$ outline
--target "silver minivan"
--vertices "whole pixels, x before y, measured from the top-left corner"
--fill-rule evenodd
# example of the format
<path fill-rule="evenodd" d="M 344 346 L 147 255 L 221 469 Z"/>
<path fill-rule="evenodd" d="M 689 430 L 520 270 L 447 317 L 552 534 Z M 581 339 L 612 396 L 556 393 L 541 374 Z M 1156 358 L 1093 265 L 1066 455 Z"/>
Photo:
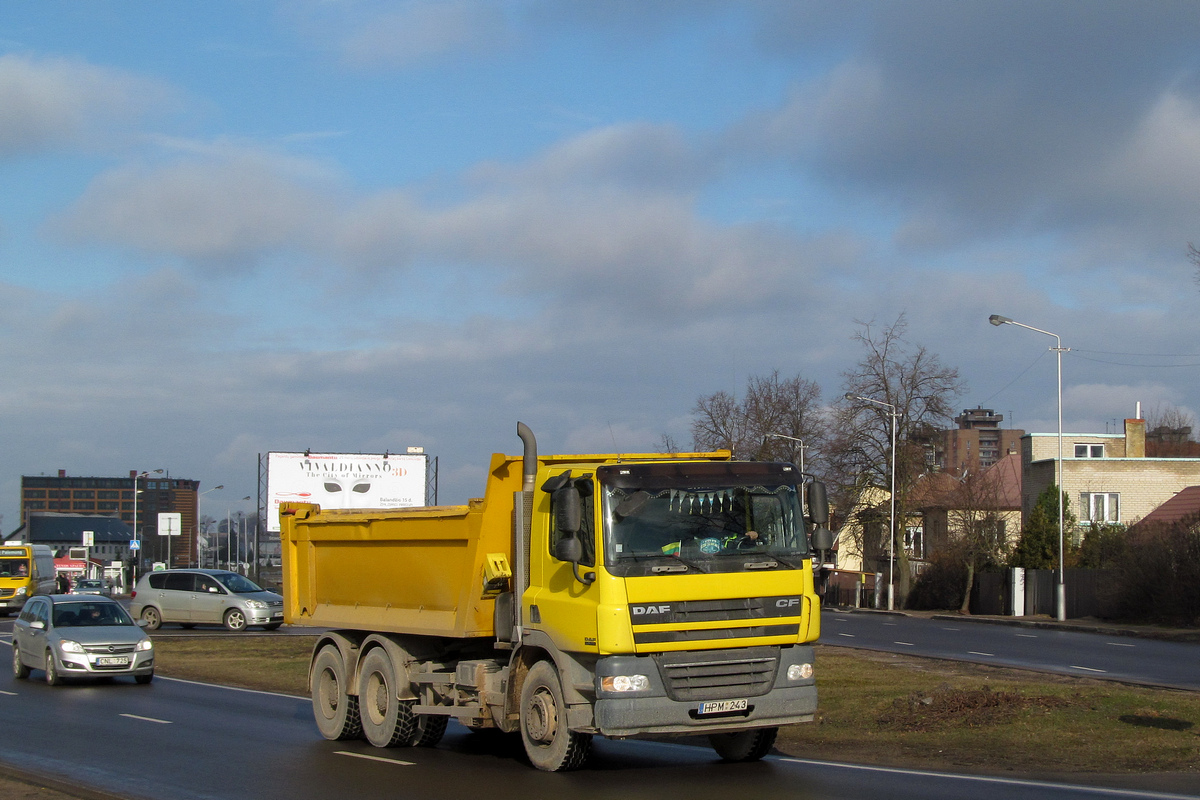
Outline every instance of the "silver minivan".
<path fill-rule="evenodd" d="M 231 631 L 241 631 L 250 626 L 261 626 L 267 630 L 277 629 L 283 623 L 283 599 L 281 595 L 263 589 L 242 575 L 226 570 L 202 569 L 157 570 L 141 576 L 132 595 L 130 609 L 134 617 L 144 622 L 147 629 L 156 630 L 164 623 L 178 623 L 186 629 L 201 624 L 221 624 Z"/>

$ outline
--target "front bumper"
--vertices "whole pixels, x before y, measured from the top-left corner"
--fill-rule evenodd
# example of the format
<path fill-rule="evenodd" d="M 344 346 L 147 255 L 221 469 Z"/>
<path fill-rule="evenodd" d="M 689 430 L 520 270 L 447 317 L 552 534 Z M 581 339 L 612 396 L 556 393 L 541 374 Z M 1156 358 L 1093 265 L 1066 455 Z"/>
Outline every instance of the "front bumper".
<path fill-rule="evenodd" d="M 810 645 L 778 648 L 779 656 L 772 679 L 759 688 L 742 691 L 733 687 L 681 691 L 677 685 L 667 686 L 672 679 L 664 676 L 655 659 L 650 657 L 620 656 L 601 658 L 596 664 L 597 696 L 594 714 L 595 731 L 611 738 L 656 734 L 694 734 L 727 732 L 813 721 L 817 706 L 817 689 L 814 678 L 788 680 L 788 667 L 814 661 Z M 606 692 L 600 686 L 604 676 L 637 674 L 648 677 L 649 688 L 636 692 Z M 745 707 L 717 713 L 703 713 L 705 702 L 731 701 L 736 707 L 743 699 Z M 689 652 L 702 672 L 710 667 L 713 654 L 702 651 Z"/>
<path fill-rule="evenodd" d="M 129 653 L 108 654 L 104 653 L 55 653 L 54 657 L 58 664 L 60 674 L 64 677 L 73 677 L 86 676 L 91 677 L 152 674 L 154 669 L 154 650 Z M 119 663 L 123 659 L 127 663 Z"/>

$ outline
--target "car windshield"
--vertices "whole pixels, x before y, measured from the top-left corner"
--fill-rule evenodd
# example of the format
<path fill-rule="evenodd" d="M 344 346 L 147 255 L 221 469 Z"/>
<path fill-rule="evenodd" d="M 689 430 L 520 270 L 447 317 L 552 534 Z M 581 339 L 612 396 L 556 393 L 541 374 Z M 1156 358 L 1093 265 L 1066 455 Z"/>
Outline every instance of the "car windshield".
<path fill-rule="evenodd" d="M 241 575 L 236 573 L 229 572 L 227 573 L 218 573 L 214 576 L 218 579 L 231 591 L 235 593 L 252 593 L 264 591 L 263 589 L 252 581 Z"/>
<path fill-rule="evenodd" d="M 606 562 L 616 574 L 627 575 L 678 572 L 722 572 L 749 569 L 796 569 L 809 554 L 798 488 L 799 473 L 792 466 L 755 463 L 690 464 L 684 469 L 658 465 L 607 467 L 597 470 L 603 486 Z"/>
<path fill-rule="evenodd" d="M 91 602 L 69 602 L 67 603 L 55 603 L 54 608 L 53 623 L 55 627 L 114 626 L 127 626 L 136 624 L 119 604 L 108 602 L 101 603 Z"/>

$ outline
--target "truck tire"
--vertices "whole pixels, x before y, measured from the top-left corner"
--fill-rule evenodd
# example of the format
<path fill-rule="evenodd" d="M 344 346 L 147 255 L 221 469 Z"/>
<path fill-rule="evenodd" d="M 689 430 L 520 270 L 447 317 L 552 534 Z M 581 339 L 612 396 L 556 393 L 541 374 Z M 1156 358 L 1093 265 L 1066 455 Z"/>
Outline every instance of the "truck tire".
<path fill-rule="evenodd" d="M 345 668 L 340 652 L 336 646 L 327 645 L 319 651 L 313 662 L 311 691 L 314 716 L 318 728 L 323 737 L 329 740 L 342 740 L 361 738 L 362 732 L 358 703 L 358 697 L 347 694 L 348 683 L 346 679 Z"/>
<path fill-rule="evenodd" d="M 364 737 L 376 747 L 436 746 L 444 735 L 449 717 L 437 715 L 415 714 L 411 709 L 415 701 L 398 699 L 399 681 L 407 679 L 396 674 L 393 662 L 387 651 L 380 648 L 372 651 L 362 659 L 359 682 L 359 709 Z"/>
<path fill-rule="evenodd" d="M 735 762 L 748 762 L 760 760 L 772 749 L 779 729 L 771 727 L 741 731 L 734 733 L 711 734 L 709 737 L 711 746 L 723 760 Z"/>
<path fill-rule="evenodd" d="M 567 726 L 567 711 L 557 670 L 550 661 L 538 661 L 528 672 L 521 691 L 520 722 L 521 735 L 525 750 L 533 766 L 544 771 L 557 772 L 577 769 L 587 761 L 591 750 L 591 735 L 570 731 Z"/>

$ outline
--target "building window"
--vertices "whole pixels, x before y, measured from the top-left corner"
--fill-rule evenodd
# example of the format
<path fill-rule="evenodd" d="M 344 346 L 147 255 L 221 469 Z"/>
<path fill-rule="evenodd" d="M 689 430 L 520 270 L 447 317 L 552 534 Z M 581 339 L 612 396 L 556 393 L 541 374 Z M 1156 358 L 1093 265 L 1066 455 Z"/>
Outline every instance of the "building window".
<path fill-rule="evenodd" d="M 1104 458 L 1104 444 L 1074 444 L 1075 458 Z"/>
<path fill-rule="evenodd" d="M 87 511 L 95 511 L 95 503 L 91 501 L 81 501 L 79 502 L 75 502 L 73 506 L 74 510 Z"/>
<path fill-rule="evenodd" d="M 1118 523 L 1120 518 L 1119 499 L 1119 493 L 1093 493 L 1083 492 L 1081 496 L 1081 508 L 1085 516 L 1084 523 Z"/>

